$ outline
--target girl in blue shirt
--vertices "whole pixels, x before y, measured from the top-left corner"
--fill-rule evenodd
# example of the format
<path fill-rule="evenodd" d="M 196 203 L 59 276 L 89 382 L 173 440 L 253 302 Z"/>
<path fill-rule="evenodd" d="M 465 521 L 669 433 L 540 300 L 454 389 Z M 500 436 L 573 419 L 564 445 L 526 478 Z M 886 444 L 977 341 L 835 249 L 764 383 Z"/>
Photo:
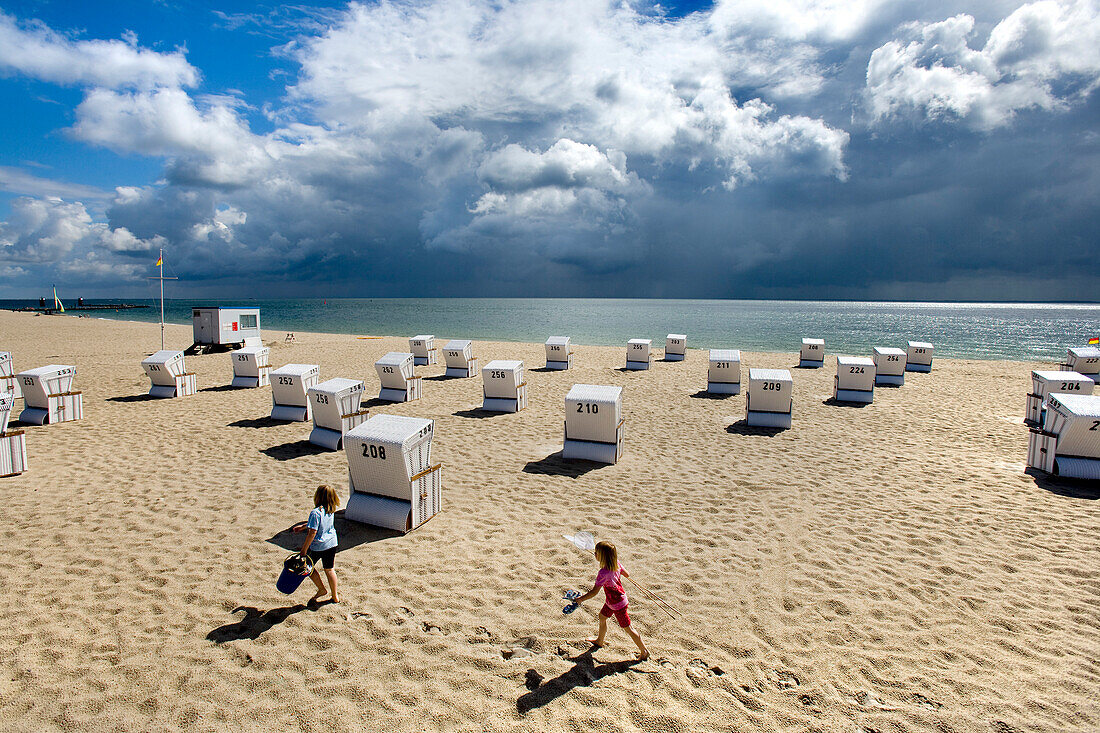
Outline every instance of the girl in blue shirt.
<path fill-rule="evenodd" d="M 317 593 L 310 599 L 310 603 L 326 601 L 338 604 L 337 578 L 334 568 L 335 555 L 338 547 L 338 541 L 334 523 L 334 514 L 339 506 L 339 496 L 330 485 L 322 485 L 317 488 L 314 498 L 315 507 L 310 513 L 307 521 L 295 525 L 292 529 L 297 532 L 307 531 L 300 554 L 309 558 L 314 565 L 314 569 L 310 576 L 317 588 Z M 331 591 L 329 599 L 325 597 L 328 592 L 317 569 L 323 566 Z"/>

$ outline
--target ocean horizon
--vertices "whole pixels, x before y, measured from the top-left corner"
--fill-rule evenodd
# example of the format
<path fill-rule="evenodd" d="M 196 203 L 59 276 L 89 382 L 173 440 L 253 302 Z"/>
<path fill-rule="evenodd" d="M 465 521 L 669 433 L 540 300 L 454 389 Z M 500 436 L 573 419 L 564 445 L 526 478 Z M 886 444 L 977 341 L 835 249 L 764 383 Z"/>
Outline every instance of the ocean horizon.
<path fill-rule="evenodd" d="M 908 340 L 933 342 L 938 357 L 1040 361 L 1062 360 L 1068 347 L 1084 345 L 1100 332 L 1100 303 L 1000 303 L 843 301 L 544 298 L 372 298 L 236 299 L 165 299 L 165 322 L 190 324 L 192 307 L 214 305 L 260 307 L 262 328 L 274 331 L 344 333 L 351 335 L 406 336 L 428 333 L 444 338 L 542 343 L 550 335 L 570 336 L 576 344 L 619 345 L 631 338 L 649 338 L 660 348 L 667 333 L 686 333 L 689 348 L 729 348 L 765 352 L 797 351 L 802 337 L 824 338 L 827 354 L 869 354 L 874 346 L 904 346 Z M 158 299 L 86 299 L 89 304 L 134 303 L 151 308 L 68 312 L 73 315 L 153 323 L 160 322 Z M 0 308 L 38 307 L 37 299 L 0 300 Z"/>

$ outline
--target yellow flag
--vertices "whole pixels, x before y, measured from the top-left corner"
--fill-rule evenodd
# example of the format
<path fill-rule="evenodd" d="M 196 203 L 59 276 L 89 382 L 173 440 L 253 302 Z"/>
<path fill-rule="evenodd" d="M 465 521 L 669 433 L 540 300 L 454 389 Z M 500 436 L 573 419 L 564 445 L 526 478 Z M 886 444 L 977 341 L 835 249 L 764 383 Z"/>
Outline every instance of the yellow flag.
<path fill-rule="evenodd" d="M 156 263 L 154 265 L 158 267 L 161 266 L 162 262 L 162 257 L 159 257 Z"/>

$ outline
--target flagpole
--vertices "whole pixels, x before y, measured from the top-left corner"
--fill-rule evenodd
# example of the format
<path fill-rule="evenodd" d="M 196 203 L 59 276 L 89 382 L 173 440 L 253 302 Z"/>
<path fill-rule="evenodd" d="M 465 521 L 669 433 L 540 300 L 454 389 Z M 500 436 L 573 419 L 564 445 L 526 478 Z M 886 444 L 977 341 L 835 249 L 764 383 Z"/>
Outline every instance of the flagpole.
<path fill-rule="evenodd" d="M 148 279 L 156 279 L 160 281 L 160 319 L 161 341 L 161 350 L 165 349 L 165 332 L 164 309 L 164 281 L 168 279 L 179 279 L 175 277 L 163 277 L 163 247 L 159 251 L 159 256 L 157 264 L 159 276 Z"/>
<path fill-rule="evenodd" d="M 164 289 L 163 266 L 163 249 L 160 249 L 160 254 L 158 261 L 160 288 L 160 320 L 161 342 L 161 350 L 165 349 L 164 336 Z"/>

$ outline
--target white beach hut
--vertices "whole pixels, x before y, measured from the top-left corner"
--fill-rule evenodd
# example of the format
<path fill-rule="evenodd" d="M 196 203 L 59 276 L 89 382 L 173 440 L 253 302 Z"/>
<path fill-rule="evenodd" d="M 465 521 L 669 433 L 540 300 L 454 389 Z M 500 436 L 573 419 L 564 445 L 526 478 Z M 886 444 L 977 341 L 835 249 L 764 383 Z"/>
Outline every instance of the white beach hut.
<path fill-rule="evenodd" d="M 904 382 L 904 376 L 906 369 L 907 355 L 905 351 L 899 348 L 889 347 L 873 347 L 873 359 L 876 369 L 876 386 L 902 386 Z"/>
<path fill-rule="evenodd" d="M 170 398 L 194 395 L 197 390 L 196 374 L 185 371 L 184 351 L 160 350 L 149 356 L 140 363 L 152 383 L 148 394 L 153 397 Z"/>
<path fill-rule="evenodd" d="M 438 351 L 434 344 L 435 335 L 417 335 L 409 339 L 409 346 L 414 358 L 414 365 L 434 365 L 438 363 Z"/>
<path fill-rule="evenodd" d="M 524 365 L 522 360 L 492 360 L 482 368 L 483 386 L 483 411 L 513 413 L 524 409 L 527 404 L 527 384 L 524 378 Z"/>
<path fill-rule="evenodd" d="M 685 361 L 687 344 L 687 336 L 684 334 L 667 334 L 666 339 L 665 355 L 664 357 L 665 361 Z"/>
<path fill-rule="evenodd" d="M 651 367 L 653 359 L 651 351 L 652 339 L 630 339 L 627 344 L 626 361 L 626 368 L 630 370 L 647 370 Z"/>
<path fill-rule="evenodd" d="M 311 419 L 311 403 L 308 396 L 308 389 L 319 382 L 319 365 L 311 364 L 288 364 L 272 371 L 270 376 L 273 402 L 272 410 L 270 415 L 271 419 L 292 422 L 303 422 Z"/>
<path fill-rule="evenodd" d="M 1100 481 L 1100 395 L 1054 394 L 1050 397 L 1043 427 L 1030 430 L 1027 462 L 1029 466 L 1051 474 L 1064 477 Z"/>
<path fill-rule="evenodd" d="M 15 375 L 12 356 L 10 352 L 0 352 L 0 393 L 7 393 L 11 394 L 16 398 L 20 398 L 22 394 L 19 381 Z"/>
<path fill-rule="evenodd" d="M 414 370 L 414 354 L 409 352 L 389 352 L 378 360 L 375 364 L 376 371 L 379 377 L 381 386 L 379 395 L 379 399 L 394 402 L 406 402 L 420 399 L 422 395 L 422 378 L 415 375 Z"/>
<path fill-rule="evenodd" d="M 345 434 L 344 444 L 349 466 L 350 493 L 345 512 L 345 519 L 404 532 L 414 529 L 441 510 L 442 466 L 431 462 L 431 442 L 435 422 L 429 419 L 387 415 L 375 415 Z"/>
<path fill-rule="evenodd" d="M 1072 371 L 1040 370 L 1032 372 L 1032 392 L 1027 395 L 1026 402 L 1025 423 L 1037 426 L 1042 425 L 1050 396 L 1057 393 L 1065 393 L 1083 395 L 1093 395 L 1095 383 L 1088 376 Z"/>
<path fill-rule="evenodd" d="M 749 383 L 746 401 L 746 424 L 755 427 L 790 428 L 792 423 L 793 391 L 793 381 L 789 370 L 750 368 L 749 373 Z"/>
<path fill-rule="evenodd" d="M 18 419 L 24 423 L 41 425 L 82 419 L 83 415 L 82 392 L 72 389 L 78 368 L 70 365 L 48 365 L 18 373 L 17 377 L 21 384 L 24 402 L 24 408 Z"/>
<path fill-rule="evenodd" d="M 571 345 L 571 338 L 567 336 L 550 336 L 545 343 L 546 359 L 546 368 L 554 370 L 567 370 L 572 367 L 574 352 Z"/>
<path fill-rule="evenodd" d="M 217 306 L 215 307 L 196 307 L 192 309 L 194 342 L 192 349 L 202 346 L 221 346 L 238 344 L 251 345 L 259 345 L 261 336 L 259 308 L 226 307 Z"/>
<path fill-rule="evenodd" d="M 365 388 L 363 381 L 343 378 L 333 378 L 317 384 L 306 390 L 311 406 L 314 427 L 309 437 L 310 443 L 333 450 L 338 450 L 341 446 L 344 435 L 351 429 L 367 420 L 369 411 L 361 408 L 361 399 Z"/>
<path fill-rule="evenodd" d="M 1088 376 L 1096 381 L 1100 372 L 1100 348 L 1091 346 L 1069 348 L 1067 352 L 1067 360 L 1064 367 L 1069 370 Z"/>
<path fill-rule="evenodd" d="M 270 347 L 264 346 L 246 346 L 230 353 L 233 371 L 233 378 L 231 383 L 232 387 L 253 388 L 270 385 L 271 368 L 269 363 L 270 353 Z"/>
<path fill-rule="evenodd" d="M 823 339 L 813 338 L 802 338 L 801 344 L 799 368 L 822 368 L 824 365 L 825 351 L 825 343 Z"/>
<path fill-rule="evenodd" d="M 623 444 L 624 420 L 622 416 L 622 387 L 610 386 L 577 384 L 571 388 L 565 399 L 565 409 L 566 415 L 564 433 L 563 458 L 589 460 L 613 465 L 622 456 Z"/>
<path fill-rule="evenodd" d="M 466 378 L 474 376 L 479 371 L 479 359 L 473 355 L 472 340 L 449 340 L 444 347 L 444 354 L 446 366 L 445 376 Z"/>
<path fill-rule="evenodd" d="M 740 351 L 735 349 L 711 349 L 709 353 L 709 360 L 707 392 L 713 394 L 739 394 L 741 389 L 741 374 Z"/>
<path fill-rule="evenodd" d="M 841 402 L 848 402 L 868 404 L 873 403 L 873 390 L 875 385 L 876 373 L 875 363 L 872 359 L 864 357 L 837 356 L 837 373 L 834 383 L 834 399 Z"/>
<path fill-rule="evenodd" d="M 907 343 L 906 362 L 906 371 L 922 373 L 926 373 L 931 371 L 934 347 L 932 343 L 926 342 L 910 341 Z"/>
<path fill-rule="evenodd" d="M 15 396 L 7 392 L 0 392 L 0 478 L 18 475 L 26 469 L 27 458 L 26 454 L 25 435 L 24 430 L 7 430 L 11 411 L 14 406 Z"/>

